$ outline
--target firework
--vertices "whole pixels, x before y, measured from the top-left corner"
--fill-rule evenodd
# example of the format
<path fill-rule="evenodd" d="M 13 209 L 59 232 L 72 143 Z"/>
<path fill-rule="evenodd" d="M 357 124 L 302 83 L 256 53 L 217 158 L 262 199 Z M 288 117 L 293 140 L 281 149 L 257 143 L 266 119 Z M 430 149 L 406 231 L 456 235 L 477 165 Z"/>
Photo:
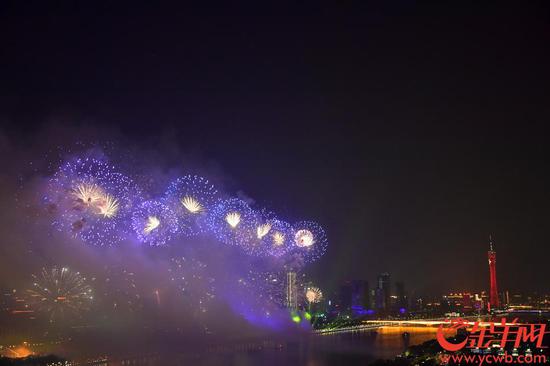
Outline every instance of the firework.
<path fill-rule="evenodd" d="M 70 315 L 78 315 L 83 311 L 88 310 L 93 299 L 92 290 L 83 277 L 78 272 L 74 272 L 65 267 L 61 268 L 54 267 L 50 269 L 43 269 L 40 275 L 32 277 L 36 280 L 28 291 L 31 304 L 40 312 L 48 314 L 51 322 L 57 321 Z"/>
<path fill-rule="evenodd" d="M 199 313 L 206 313 L 208 310 L 208 306 L 212 300 L 216 297 L 215 279 L 209 275 L 209 269 L 207 264 L 192 257 L 177 257 L 170 260 L 170 266 L 168 270 L 171 282 L 175 285 L 185 305 L 191 309 L 196 311 L 195 315 L 199 315 Z"/>
<path fill-rule="evenodd" d="M 201 203 L 193 197 L 191 196 L 184 196 L 180 201 L 182 205 L 189 213 L 194 215 L 203 212 L 205 210 Z"/>
<path fill-rule="evenodd" d="M 268 234 L 271 229 L 271 224 L 269 223 L 263 223 L 265 224 L 260 224 L 258 225 L 256 230 L 257 234 L 257 239 L 259 239 L 261 240 L 264 236 Z"/>
<path fill-rule="evenodd" d="M 149 235 L 153 230 L 157 229 L 160 224 L 160 219 L 155 216 L 149 216 L 146 221 L 145 226 L 143 229 L 144 236 L 145 235 Z"/>
<path fill-rule="evenodd" d="M 308 221 L 302 221 L 293 225 L 293 231 L 294 247 L 291 251 L 301 256 L 305 262 L 313 262 L 320 258 L 325 252 L 327 245 L 327 241 L 324 229 L 314 222 Z"/>
<path fill-rule="evenodd" d="M 132 216 L 132 227 L 138 240 L 143 243 L 153 246 L 161 246 L 166 244 L 178 232 L 178 220 L 174 212 L 160 201 L 150 200 L 142 203 L 134 212 Z"/>
<path fill-rule="evenodd" d="M 303 248 L 305 247 L 309 247 L 313 245 L 315 241 L 313 235 L 313 233 L 309 230 L 305 229 L 301 229 L 296 231 L 294 238 L 296 245 Z"/>
<path fill-rule="evenodd" d="M 270 254 L 266 250 L 268 241 L 272 238 L 272 222 L 271 215 L 269 219 L 264 211 L 251 211 L 249 214 L 249 222 L 252 221 L 246 229 L 247 233 L 246 240 L 241 241 L 239 245 L 247 254 L 257 256 L 266 256 Z M 233 214 L 230 211 L 225 219 L 231 227 L 236 227 L 241 223 L 230 216 Z"/>
<path fill-rule="evenodd" d="M 196 235 L 204 231 L 204 220 L 208 212 L 218 200 L 218 193 L 214 186 L 205 178 L 195 175 L 188 175 L 174 180 L 169 186 L 164 196 L 165 202 L 176 214 L 180 223 L 179 233 L 188 236 Z"/>
<path fill-rule="evenodd" d="M 119 203 L 117 199 L 112 196 L 104 193 L 96 204 L 97 209 L 100 215 L 101 215 L 105 218 L 110 218 L 114 217 L 117 213 L 119 208 Z"/>
<path fill-rule="evenodd" d="M 258 299 L 262 299 L 268 304 L 274 304 L 280 307 L 284 306 L 285 302 L 285 285 L 284 280 L 285 276 L 285 272 L 267 271 L 258 271 L 251 269 L 244 278 L 239 280 L 239 285 L 248 288 L 255 293 Z"/>
<path fill-rule="evenodd" d="M 248 212 L 247 220 L 246 224 L 241 224 L 241 219 L 239 211 L 229 212 L 226 216 L 226 223 L 234 230 L 239 230 L 240 226 L 243 225 L 242 229 L 246 231 L 246 237 L 239 242 L 239 246 L 248 254 L 254 256 L 267 257 L 272 254 L 269 249 L 273 246 L 275 242 L 284 242 L 285 235 L 279 230 L 279 226 L 274 231 L 278 221 L 271 212 L 261 211 L 254 211 Z"/>
<path fill-rule="evenodd" d="M 276 246 L 282 246 L 286 239 L 286 237 L 285 233 L 279 231 L 275 231 L 272 236 L 273 240 L 273 245 Z"/>
<path fill-rule="evenodd" d="M 102 297 L 98 300 L 103 302 L 107 309 L 116 311 L 118 316 L 122 313 L 126 314 L 135 312 L 143 307 L 143 297 L 141 289 L 136 285 L 136 274 L 132 271 L 120 266 L 104 266 L 98 276 L 96 284 L 96 290 Z"/>
<path fill-rule="evenodd" d="M 105 218 L 112 218 L 117 214 L 119 207 L 119 203 L 117 199 L 110 195 L 104 192 L 102 188 L 94 184 L 84 183 L 77 183 L 71 193 L 77 203 L 83 206 L 93 214 L 101 215 Z"/>
<path fill-rule="evenodd" d="M 79 183 L 74 186 L 71 193 L 74 197 L 76 201 L 88 206 L 92 206 L 100 199 L 103 194 L 101 190 L 98 186 L 94 184 L 84 183 Z"/>
<path fill-rule="evenodd" d="M 291 225 L 284 221 L 277 219 L 273 213 L 269 212 L 257 213 L 257 221 L 256 226 L 257 230 L 256 237 L 251 242 L 250 246 L 255 250 L 256 254 L 263 256 L 270 256 L 279 257 L 285 254 L 293 245 L 293 234 Z"/>
<path fill-rule="evenodd" d="M 223 293 L 228 303 L 234 311 L 248 321 L 258 326 L 265 326 L 274 329 L 283 329 L 288 325 L 289 319 L 289 313 L 287 308 L 286 287 L 286 272 L 281 270 L 265 271 L 259 269 L 252 266 L 240 277 L 233 279 L 234 283 L 229 284 Z M 303 289 L 301 284 L 303 276 L 296 276 L 297 299 L 300 306 L 303 302 L 301 300 Z"/>
<path fill-rule="evenodd" d="M 124 269 L 107 269 L 93 282 L 100 298 L 97 302 L 120 315 L 143 309 L 155 295 L 158 306 L 166 307 L 173 298 L 190 314 L 201 315 L 214 308 L 218 298 L 252 323 L 274 326 L 288 320 L 286 292 L 286 279 L 289 272 L 300 272 L 305 263 L 317 260 L 325 252 L 327 241 L 324 230 L 317 224 L 307 221 L 291 225 L 267 210 L 253 210 L 245 201 L 235 198 L 220 200 L 218 193 L 209 181 L 199 176 L 189 175 L 173 180 L 162 196 L 144 202 L 140 189 L 127 177 L 118 172 L 107 162 L 91 158 L 73 159 L 62 165 L 49 182 L 48 191 L 44 198 L 52 215 L 55 227 L 95 245 L 114 245 L 130 236 L 150 246 L 169 245 L 176 236 L 186 237 L 209 233 L 218 241 L 238 247 L 247 255 L 222 250 L 223 266 L 214 266 L 212 248 L 218 248 L 215 243 L 200 243 L 200 248 L 190 241 L 187 247 L 167 251 L 172 253 L 185 251 L 186 257 L 172 258 L 168 263 L 169 287 L 160 277 L 157 286 L 137 289 L 135 272 Z M 91 291 L 79 274 L 70 278 L 68 269 L 53 269 L 43 273 L 29 293 L 34 304 L 55 319 L 69 312 L 78 313 L 88 307 L 91 300 Z M 314 287 L 305 287 L 302 275 L 293 285 L 293 307 L 303 308 L 321 300 L 322 292 Z M 69 288 L 59 283 L 76 283 Z M 200 254 L 204 263 L 195 257 Z M 206 318 L 194 317 L 200 321 Z"/>
<path fill-rule="evenodd" d="M 116 245 L 126 237 L 128 224 L 134 203 L 141 199 L 141 192 L 131 179 L 115 171 L 113 167 L 106 162 L 91 158 L 82 158 L 69 161 L 62 165 L 50 180 L 45 200 L 54 216 L 53 224 L 58 230 L 66 232 L 91 244 L 101 246 L 107 246 Z"/>
<path fill-rule="evenodd" d="M 241 213 L 237 211 L 233 211 L 228 213 L 227 213 L 225 217 L 225 221 L 229 224 L 232 229 L 236 229 L 239 224 L 241 220 Z"/>
<path fill-rule="evenodd" d="M 323 296 L 322 292 L 319 288 L 315 287 L 311 286 L 313 287 L 307 287 L 305 293 L 305 297 L 308 303 L 318 303 L 322 300 Z"/>
<path fill-rule="evenodd" d="M 292 249 L 293 243 L 294 238 L 292 228 L 290 224 L 284 221 L 276 219 L 272 221 L 272 229 L 270 235 L 267 236 L 269 240 L 264 240 L 266 243 L 268 253 L 273 256 L 279 257 L 285 254 Z"/>
<path fill-rule="evenodd" d="M 249 212 L 248 221 L 253 220 L 251 226 L 246 228 L 246 240 L 240 240 L 239 245 L 244 251 L 250 255 L 265 257 L 273 256 L 279 257 L 285 254 L 293 245 L 293 234 L 291 225 L 281 220 L 277 219 L 274 213 L 266 210 Z M 234 230 L 238 230 L 240 225 L 240 216 L 237 217 L 238 211 L 230 212 L 226 213 L 226 223 Z"/>
<path fill-rule="evenodd" d="M 248 321 L 258 326 L 278 327 L 282 325 L 286 319 L 287 312 L 284 308 L 284 282 L 280 278 L 284 278 L 283 273 L 258 271 L 254 269 L 250 269 L 242 274 L 242 276 L 232 279 L 223 293 L 223 295 L 228 303 L 234 311 Z"/>
<path fill-rule="evenodd" d="M 256 223 L 255 214 L 250 208 L 246 202 L 236 198 L 231 198 L 217 204 L 209 213 L 207 218 L 208 228 L 215 236 L 219 240 L 224 243 L 239 246 L 245 250 L 257 235 L 255 223 Z"/>

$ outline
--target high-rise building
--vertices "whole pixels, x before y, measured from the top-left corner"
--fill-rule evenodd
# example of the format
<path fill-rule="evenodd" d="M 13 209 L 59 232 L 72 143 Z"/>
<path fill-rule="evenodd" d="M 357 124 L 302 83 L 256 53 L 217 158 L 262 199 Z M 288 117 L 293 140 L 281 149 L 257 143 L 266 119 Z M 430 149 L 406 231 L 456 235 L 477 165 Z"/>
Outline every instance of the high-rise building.
<path fill-rule="evenodd" d="M 351 307 L 353 311 L 357 313 L 361 313 L 365 311 L 369 308 L 370 304 L 369 299 L 369 286 L 367 281 L 363 280 L 353 280 L 351 283 L 352 292 L 351 293 Z"/>
<path fill-rule="evenodd" d="M 403 312 L 409 309 L 408 298 L 405 292 L 405 287 L 403 282 L 396 282 L 395 285 L 396 297 L 396 301 L 397 309 L 399 312 Z"/>
<path fill-rule="evenodd" d="M 369 292 L 369 304 L 368 308 L 371 309 L 376 309 L 376 289 L 370 289 Z"/>
<path fill-rule="evenodd" d="M 372 308 L 370 304 L 369 288 L 367 280 L 349 280 L 342 283 L 339 290 L 337 307 L 339 313 L 342 313 L 355 316 L 359 316 L 367 314 L 367 310 Z"/>
<path fill-rule="evenodd" d="M 474 310 L 474 296 L 469 292 L 458 292 L 454 293 L 451 293 L 442 297 L 448 302 L 449 307 L 449 311 L 458 312 L 470 312 Z"/>
<path fill-rule="evenodd" d="M 340 286 L 339 295 L 338 305 L 339 307 L 339 312 L 344 313 L 348 313 L 351 311 L 353 290 L 351 281 L 346 281 Z"/>
<path fill-rule="evenodd" d="M 488 258 L 490 277 L 490 287 L 489 306 L 489 310 L 495 308 L 499 308 L 499 297 L 497 284 L 496 265 L 496 252 L 494 249 L 492 237 L 491 235 L 489 238 L 489 245 L 490 247 L 488 253 Z"/>
<path fill-rule="evenodd" d="M 414 292 L 412 292 L 410 297 L 409 300 L 410 311 L 413 311 L 420 312 L 424 310 L 424 300 L 421 296 Z"/>
<path fill-rule="evenodd" d="M 377 296 L 376 304 L 378 309 L 389 310 L 391 305 L 390 298 L 391 293 L 390 282 L 390 278 L 391 278 L 389 273 L 386 272 L 379 274 L 377 281 L 377 291 L 376 298 Z"/>
<path fill-rule="evenodd" d="M 298 310 L 297 309 L 298 298 L 297 287 L 296 272 L 287 272 L 286 283 L 286 307 L 294 311 Z"/>

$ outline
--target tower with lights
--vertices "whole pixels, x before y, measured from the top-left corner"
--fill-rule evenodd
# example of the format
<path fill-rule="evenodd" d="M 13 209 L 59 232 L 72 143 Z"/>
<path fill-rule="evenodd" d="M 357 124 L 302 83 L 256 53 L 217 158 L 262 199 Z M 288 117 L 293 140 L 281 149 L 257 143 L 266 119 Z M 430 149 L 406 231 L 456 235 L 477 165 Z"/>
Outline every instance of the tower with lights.
<path fill-rule="evenodd" d="M 497 282 L 496 267 L 496 252 L 494 249 L 492 237 L 491 235 L 489 238 L 489 245 L 490 247 L 488 253 L 488 258 L 490 277 L 490 285 L 489 304 L 488 309 L 490 310 L 494 308 L 499 308 L 499 302 Z"/>

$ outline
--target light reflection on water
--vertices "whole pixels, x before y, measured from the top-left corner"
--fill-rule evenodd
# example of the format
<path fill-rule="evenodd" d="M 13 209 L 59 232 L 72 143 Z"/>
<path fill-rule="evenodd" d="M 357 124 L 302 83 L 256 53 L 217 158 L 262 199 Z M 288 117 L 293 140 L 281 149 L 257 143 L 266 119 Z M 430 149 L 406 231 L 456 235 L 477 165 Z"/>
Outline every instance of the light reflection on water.
<path fill-rule="evenodd" d="M 405 351 L 408 347 L 421 344 L 427 341 L 435 339 L 438 327 L 416 327 L 412 326 L 396 327 L 384 327 L 374 330 L 353 333 L 337 334 L 316 337 L 314 343 L 320 342 L 324 349 L 351 354 L 363 354 L 376 359 L 393 359 L 397 356 Z M 456 332 L 452 330 L 445 330 L 445 336 L 454 336 Z M 314 345 L 319 347 L 319 344 Z"/>
<path fill-rule="evenodd" d="M 435 339 L 438 327 L 408 327 L 383 327 L 378 330 L 378 334 L 376 338 L 374 351 L 377 358 L 389 359 L 393 359 L 399 354 L 403 353 L 409 346 L 418 345 L 430 340 Z M 444 334 L 448 337 L 456 335 L 456 331 L 446 329 Z M 408 333 L 408 337 L 403 336 L 404 332 Z"/>
<path fill-rule="evenodd" d="M 406 326 L 400 327 L 392 326 L 366 331 L 360 331 L 352 333 L 339 333 L 313 336 L 307 335 L 290 340 L 286 338 L 277 340 L 272 339 L 267 342 L 258 339 L 245 344 L 236 344 L 230 345 L 225 343 L 221 345 L 222 352 L 217 349 L 204 354 L 181 353 L 174 355 L 164 354 L 147 359 L 141 358 L 126 360 L 124 366 L 136 365 L 155 366 L 165 366 L 194 365 L 199 366 L 236 365 L 240 366 L 257 365 L 270 366 L 293 365 L 319 366 L 338 365 L 367 365 L 378 359 L 391 359 L 405 351 L 407 347 L 417 345 L 435 339 L 438 327 Z M 529 317 L 524 314 L 507 314 L 508 319 L 519 317 L 519 322 L 530 322 L 540 323 L 548 320 L 548 313 Z M 100 366 L 118 366 L 123 365 L 120 361 L 116 362 L 111 361 Z M 446 337 L 455 335 L 454 331 L 446 327 Z M 500 317 L 492 320 L 500 321 Z"/>
<path fill-rule="evenodd" d="M 386 327 L 380 328 L 376 331 L 368 331 L 340 334 L 309 336 L 304 336 L 293 341 L 288 341 L 281 347 L 270 347 L 259 349 L 252 348 L 248 350 L 217 352 L 194 356 L 186 355 L 162 356 L 157 358 L 139 359 L 113 362 L 109 362 L 107 366 L 132 365 L 162 366 L 179 365 L 196 365 L 200 366 L 235 365 L 241 366 L 256 365 L 272 366 L 293 365 L 321 366 L 339 364 L 343 364 L 347 366 L 360 365 L 366 365 L 378 359 L 392 359 L 403 352 L 410 346 L 417 345 L 430 340 L 435 339 L 437 328 L 431 327 Z M 450 332 L 445 335 L 450 336 L 455 333 Z"/>

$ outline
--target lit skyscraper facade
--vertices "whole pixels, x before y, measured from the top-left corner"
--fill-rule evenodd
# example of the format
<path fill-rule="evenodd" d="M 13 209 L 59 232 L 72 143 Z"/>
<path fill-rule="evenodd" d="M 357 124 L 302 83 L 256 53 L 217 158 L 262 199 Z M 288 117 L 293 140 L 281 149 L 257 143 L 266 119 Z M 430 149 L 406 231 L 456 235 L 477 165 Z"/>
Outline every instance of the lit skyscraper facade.
<path fill-rule="evenodd" d="M 297 287 L 296 272 L 287 272 L 286 285 L 286 307 L 292 310 L 297 310 L 298 296 L 297 291 Z"/>
<path fill-rule="evenodd" d="M 376 304 L 378 309 L 389 310 L 391 305 L 390 298 L 391 293 L 390 290 L 390 275 L 388 272 L 379 274 L 377 282 Z"/>

